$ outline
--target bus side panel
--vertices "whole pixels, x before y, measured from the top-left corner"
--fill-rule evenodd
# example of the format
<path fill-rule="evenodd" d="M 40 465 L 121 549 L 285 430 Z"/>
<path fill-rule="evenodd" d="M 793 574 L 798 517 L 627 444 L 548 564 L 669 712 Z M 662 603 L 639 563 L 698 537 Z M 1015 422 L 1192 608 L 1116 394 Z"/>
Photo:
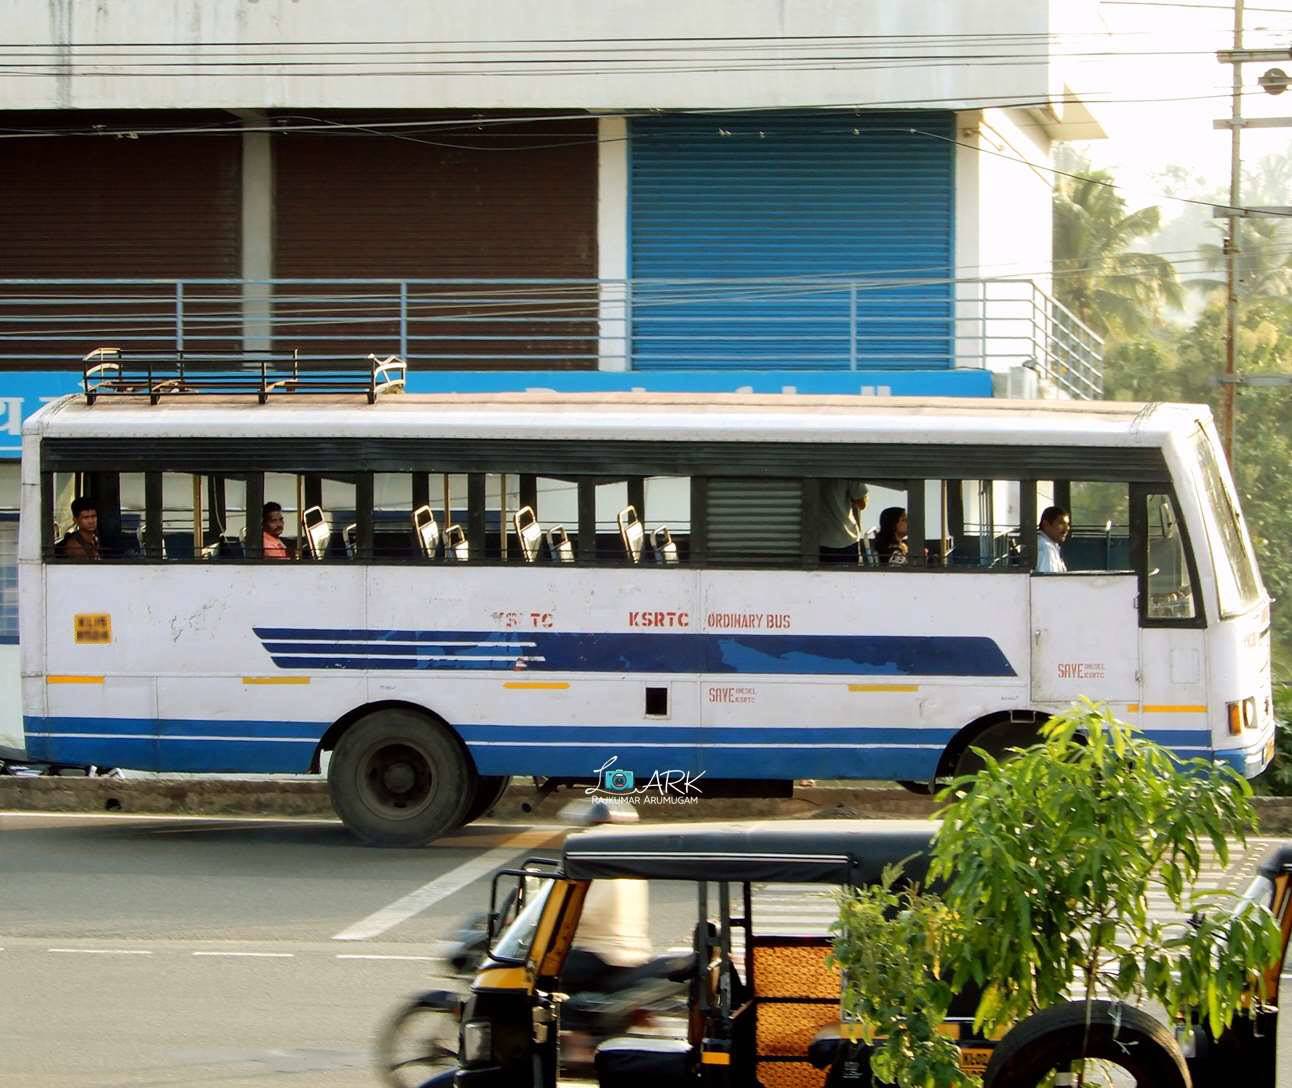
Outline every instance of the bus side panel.
<path fill-rule="evenodd" d="M 282 669 L 259 634 L 281 625 L 350 631 L 364 627 L 363 570 L 335 565 L 284 563 L 280 565 L 61 563 L 47 567 L 49 635 L 45 714 L 27 723 L 45 734 L 50 756 L 63 760 L 146 769 L 232 771 L 301 771 L 307 768 L 316 742 L 330 723 L 365 700 L 364 672 L 333 670 L 334 653 L 312 659 L 305 669 Z"/>
<path fill-rule="evenodd" d="M 703 572 L 703 616 L 709 656 L 701 683 L 705 768 L 710 777 L 784 778 L 930 779 L 948 742 L 963 726 L 986 715 L 1029 706 L 1027 578 L 1008 573 L 964 573 L 845 569 L 838 572 Z"/>
<path fill-rule="evenodd" d="M 374 633 L 414 632 L 419 666 L 402 670 L 387 659 L 369 673 L 369 699 L 403 699 L 432 709 L 458 731 L 481 773 L 593 778 L 604 764 L 631 772 L 644 783 L 655 770 L 696 770 L 699 715 L 696 677 L 702 656 L 694 637 L 699 575 L 681 568 L 586 569 L 553 564 L 476 568 L 439 564 L 429 566 L 369 567 L 370 627 Z"/>

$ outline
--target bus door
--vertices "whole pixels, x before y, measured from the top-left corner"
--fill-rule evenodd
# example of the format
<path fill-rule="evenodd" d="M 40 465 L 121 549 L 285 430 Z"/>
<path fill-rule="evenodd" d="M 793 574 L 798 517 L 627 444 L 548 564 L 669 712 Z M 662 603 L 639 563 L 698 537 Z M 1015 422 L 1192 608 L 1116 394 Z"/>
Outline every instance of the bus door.
<path fill-rule="evenodd" d="M 1034 703 L 1066 705 L 1081 696 L 1114 704 L 1113 711 L 1123 717 L 1131 705 L 1139 703 L 1139 627 L 1136 609 L 1137 579 L 1133 573 L 1100 573 L 1035 574 L 1030 577 L 1031 639 L 1031 692 Z"/>
<path fill-rule="evenodd" d="M 1205 628 L 1199 601 L 1197 573 L 1187 533 L 1168 485 L 1136 485 L 1132 490 L 1132 549 L 1139 582 L 1139 631 L 1142 668 L 1142 704 L 1139 722 L 1151 738 L 1169 745 L 1185 757 L 1207 753 L 1212 745 L 1207 713 Z"/>

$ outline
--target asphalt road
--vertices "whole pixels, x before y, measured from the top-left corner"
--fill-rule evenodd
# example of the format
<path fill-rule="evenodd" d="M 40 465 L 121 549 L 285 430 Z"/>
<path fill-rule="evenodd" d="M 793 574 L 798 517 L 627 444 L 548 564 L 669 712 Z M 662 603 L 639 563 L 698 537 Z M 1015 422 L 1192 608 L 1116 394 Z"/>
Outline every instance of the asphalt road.
<path fill-rule="evenodd" d="M 335 822 L 0 814 L 0 1088 L 138 1088 L 177 1084 L 226 1088 L 303 1085 L 320 1088 L 372 1088 L 371 1047 L 380 1022 L 409 992 L 444 984 L 439 945 L 467 915 L 485 909 L 492 870 L 557 849 L 566 829 L 558 826 L 475 825 L 424 850 L 377 850 L 359 846 Z M 796 930 L 823 928 L 833 910 L 828 899 L 794 889 L 766 888 L 754 915 L 757 928 L 780 920 Z M 652 893 L 652 934 L 657 951 L 687 943 L 695 909 L 692 886 L 657 886 Z M 1210 886 L 1242 885 L 1263 848 L 1257 843 L 1249 853 L 1208 871 Z M 1292 1084 L 1291 1045 L 1285 1052 L 1285 1082 Z"/>
<path fill-rule="evenodd" d="M 442 984 L 439 943 L 468 915 L 486 908 L 491 871 L 558 848 L 566 828 L 475 825 L 424 850 L 377 850 L 360 846 L 334 822 L 221 820 L 0 814 L 0 1085 L 9 1088 L 111 1088 L 177 1084 L 245 1088 L 298 1084 L 321 1088 L 373 1088 L 370 1049 L 379 1023 L 408 993 Z M 657 888 L 652 899 L 653 936 L 660 950 L 686 942 L 694 910 L 691 888 Z"/>

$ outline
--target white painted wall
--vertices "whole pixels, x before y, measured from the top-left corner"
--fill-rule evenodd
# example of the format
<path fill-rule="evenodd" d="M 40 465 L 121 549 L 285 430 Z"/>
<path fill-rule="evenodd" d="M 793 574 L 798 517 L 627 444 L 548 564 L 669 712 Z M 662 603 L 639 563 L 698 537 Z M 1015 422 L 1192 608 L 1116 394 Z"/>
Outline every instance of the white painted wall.
<path fill-rule="evenodd" d="M 4 55 L 16 56 L 15 45 L 45 47 L 53 63 L 45 73 L 0 76 L 0 100 L 8 109 L 81 108 L 591 108 L 786 107 L 810 105 L 978 104 L 1004 96 L 1032 102 L 1073 82 L 1058 61 L 1033 44 L 1051 32 L 1058 8 L 1074 0 L 775 0 L 620 0 L 614 3 L 447 0 L 395 0 L 363 6 L 360 19 L 353 0 L 177 0 L 163 5 L 111 0 L 10 0 L 6 7 Z M 982 50 L 1027 58 L 1014 63 L 932 63 L 923 56 L 963 52 L 963 42 L 930 36 L 997 34 L 1004 31 L 1029 38 L 991 40 Z M 728 38 L 720 52 L 698 52 L 679 39 Z M 659 41 L 660 49 L 624 54 L 624 39 Z M 587 44 L 577 52 L 549 52 L 561 41 Z M 519 43 L 548 40 L 544 53 Z M 196 79 L 184 66 L 187 61 L 203 65 Z M 892 54 L 924 54 L 906 64 Z M 1065 27 L 1081 19 L 1066 9 Z M 869 36 L 865 42 L 838 40 L 842 36 Z"/>
<path fill-rule="evenodd" d="M 957 115 L 958 145 L 956 164 L 956 268 L 962 282 L 957 286 L 957 359 L 960 366 L 979 367 L 988 359 L 992 369 L 1004 374 L 1025 364 L 1039 353 L 1035 338 L 1044 336 L 1046 301 L 1034 288 L 1045 294 L 1052 293 L 1052 244 L 1053 142 L 1047 130 L 1031 111 L 1012 108 L 962 112 Z"/>

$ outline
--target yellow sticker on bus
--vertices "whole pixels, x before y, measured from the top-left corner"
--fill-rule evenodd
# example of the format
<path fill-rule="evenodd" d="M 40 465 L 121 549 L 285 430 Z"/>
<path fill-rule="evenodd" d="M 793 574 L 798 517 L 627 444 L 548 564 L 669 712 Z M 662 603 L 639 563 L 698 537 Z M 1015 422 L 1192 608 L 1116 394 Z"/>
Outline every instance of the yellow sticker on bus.
<path fill-rule="evenodd" d="M 111 643 L 112 637 L 111 618 L 110 614 L 74 614 L 74 640 L 76 644 L 96 644 L 100 645 Z"/>

